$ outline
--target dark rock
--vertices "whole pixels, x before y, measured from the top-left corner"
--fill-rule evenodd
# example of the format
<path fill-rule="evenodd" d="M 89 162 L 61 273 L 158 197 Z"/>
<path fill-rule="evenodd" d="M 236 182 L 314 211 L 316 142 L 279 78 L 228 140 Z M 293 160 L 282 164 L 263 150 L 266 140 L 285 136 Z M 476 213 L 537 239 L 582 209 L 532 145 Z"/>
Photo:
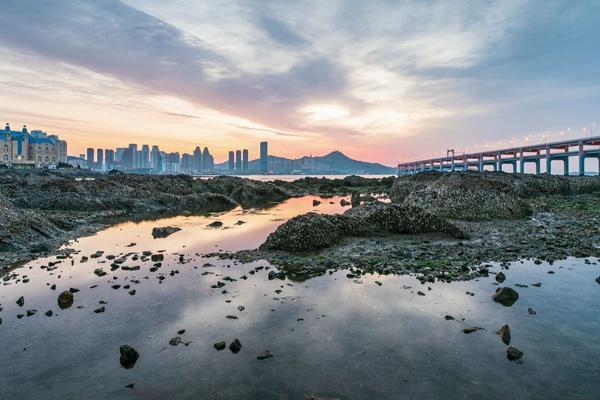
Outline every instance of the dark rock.
<path fill-rule="evenodd" d="M 53 315 L 53 311 L 51 310 L 49 310 L 44 313 L 47 317 L 51 317 Z"/>
<path fill-rule="evenodd" d="M 600 283 L 600 276 L 598 276 L 595 280 L 599 285 Z"/>
<path fill-rule="evenodd" d="M 181 230 L 181 228 L 170 226 L 166 226 L 164 227 L 157 227 L 153 228 L 152 233 L 152 235 L 154 239 L 159 238 L 165 238 Z"/>
<path fill-rule="evenodd" d="M 72 306 L 74 299 L 73 293 L 72 293 L 68 291 L 63 291 L 58 297 L 57 302 L 60 309 L 66 309 Z"/>
<path fill-rule="evenodd" d="M 31 309 L 26 311 L 26 316 L 32 316 L 36 314 L 37 312 L 37 310 L 35 309 Z"/>
<path fill-rule="evenodd" d="M 503 272 L 499 272 L 496 276 L 495 278 L 497 282 L 502 283 L 505 281 L 506 277 L 504 273 Z"/>
<path fill-rule="evenodd" d="M 99 277 L 105 276 L 106 274 L 107 273 L 100 268 L 96 268 L 98 269 L 94 269 L 93 273 Z"/>
<path fill-rule="evenodd" d="M 524 353 L 518 349 L 514 347 L 510 346 L 512 347 L 508 347 L 507 352 L 506 350 L 507 358 L 511 361 L 518 360 L 522 357 Z"/>
<path fill-rule="evenodd" d="M 273 355 L 269 350 L 265 350 L 265 351 L 258 355 L 257 358 L 259 360 L 264 360 L 269 358 L 273 358 Z"/>
<path fill-rule="evenodd" d="M 169 341 L 169 345 L 174 346 L 176 346 L 184 342 L 180 336 L 176 336 L 176 337 L 170 339 Z"/>
<path fill-rule="evenodd" d="M 350 203 L 349 201 L 345 199 L 341 199 L 340 201 L 340 205 L 343 207 L 345 207 L 351 205 L 351 201 Z"/>
<path fill-rule="evenodd" d="M 478 331 L 484 329 L 480 327 L 471 327 L 463 329 L 463 332 L 466 334 L 470 334 Z"/>
<path fill-rule="evenodd" d="M 213 346 L 216 350 L 221 351 L 219 350 L 224 350 L 226 347 L 226 343 L 224 341 L 220 341 L 213 344 Z"/>
<path fill-rule="evenodd" d="M 184 329 L 182 329 L 176 332 L 178 333 L 176 334 L 181 335 L 183 334 L 187 331 Z"/>
<path fill-rule="evenodd" d="M 103 306 L 94 310 L 94 313 L 101 313 L 105 312 L 105 307 Z"/>
<path fill-rule="evenodd" d="M 509 326 L 506 324 L 501 327 L 497 333 L 500 337 L 503 343 L 507 345 L 509 345 L 511 340 L 511 335 Z"/>
<path fill-rule="evenodd" d="M 72 293 L 76 293 L 80 291 L 79 289 L 75 288 L 71 288 L 68 290 Z"/>
<path fill-rule="evenodd" d="M 492 297 L 493 300 L 505 306 L 511 306 L 519 299 L 519 294 L 513 289 L 509 287 L 498 287 L 495 293 Z"/>
<path fill-rule="evenodd" d="M 151 261 L 154 262 L 160 262 L 164 260 L 164 255 L 160 253 L 156 253 L 158 254 L 152 254 L 151 257 Z"/>
<path fill-rule="evenodd" d="M 537 313 L 534 309 L 530 307 L 529 309 L 528 307 L 528 314 L 531 315 L 536 315 Z"/>
<path fill-rule="evenodd" d="M 215 228 L 222 227 L 223 225 L 224 224 L 220 221 L 215 221 L 213 222 L 209 224 L 208 223 L 208 227 Z"/>
<path fill-rule="evenodd" d="M 16 304 L 20 306 L 21 307 L 23 307 L 24 303 L 24 298 L 22 295 L 21 298 L 20 296 L 16 302 Z"/>
<path fill-rule="evenodd" d="M 421 296 L 425 296 L 426 294 L 425 293 L 421 291 L 417 291 L 417 295 Z"/>
<path fill-rule="evenodd" d="M 314 199 L 313 199 L 312 203 L 313 207 L 315 207 L 321 204 L 321 201 Z"/>
<path fill-rule="evenodd" d="M 127 369 L 133 368 L 139 357 L 139 353 L 132 347 L 128 345 L 123 345 L 119 347 L 120 355 L 120 362 L 121 366 Z"/>
<path fill-rule="evenodd" d="M 130 291 L 129 289 L 128 294 L 133 296 L 134 295 L 136 294 L 136 290 L 134 289 L 131 290 Z"/>
<path fill-rule="evenodd" d="M 236 338 L 230 343 L 229 348 L 232 353 L 237 353 L 241 350 L 242 346 L 241 342 Z"/>
<path fill-rule="evenodd" d="M 444 316 L 445 320 L 455 320 L 455 317 L 454 317 L 450 315 L 446 315 Z"/>

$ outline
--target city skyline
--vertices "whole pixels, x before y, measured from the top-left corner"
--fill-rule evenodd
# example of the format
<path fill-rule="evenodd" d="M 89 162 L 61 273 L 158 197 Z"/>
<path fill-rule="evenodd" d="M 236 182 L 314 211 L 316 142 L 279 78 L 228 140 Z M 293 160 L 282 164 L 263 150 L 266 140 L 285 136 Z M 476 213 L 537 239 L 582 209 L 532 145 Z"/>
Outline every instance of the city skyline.
<path fill-rule="evenodd" d="M 131 142 L 152 142 L 172 153 L 204 142 L 218 159 L 227 159 L 230 143 L 238 143 L 240 148 L 251 148 L 251 144 L 265 139 L 287 157 L 324 153 L 337 148 L 355 158 L 393 165 L 399 160 L 424 158 L 450 147 L 463 148 L 533 137 L 540 138 L 546 131 L 556 136 L 568 128 L 578 132 L 598 121 L 600 57 L 595 37 L 600 36 L 600 4 L 591 1 L 569 2 L 506 1 L 499 4 L 430 2 L 310 3 L 248 5 L 229 1 L 204 4 L 183 0 L 171 3 L 135 0 L 82 3 L 63 1 L 34 2 L 6 0 L 0 18 L 0 47 L 3 53 L 0 88 L 8 100 L 0 104 L 0 115 L 7 121 L 20 121 L 53 132 L 69 141 L 73 154 L 80 154 L 100 139 L 113 149 Z"/>

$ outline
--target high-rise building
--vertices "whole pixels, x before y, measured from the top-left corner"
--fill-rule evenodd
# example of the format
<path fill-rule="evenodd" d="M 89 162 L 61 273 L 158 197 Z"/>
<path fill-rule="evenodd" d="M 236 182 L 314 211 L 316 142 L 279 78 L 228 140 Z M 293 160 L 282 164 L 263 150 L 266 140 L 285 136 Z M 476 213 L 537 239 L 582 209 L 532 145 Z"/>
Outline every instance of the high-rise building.
<path fill-rule="evenodd" d="M 115 160 L 115 151 L 111 149 L 106 149 L 104 155 L 106 171 L 107 170 L 109 171 L 113 169 Z"/>
<path fill-rule="evenodd" d="M 201 171 L 203 167 L 202 156 L 202 152 L 200 148 L 201 147 L 196 147 L 193 153 L 193 165 L 192 169 L 196 171 L 196 172 L 200 172 Z"/>
<path fill-rule="evenodd" d="M 162 158 L 161 153 L 157 145 L 152 146 L 150 162 L 151 164 L 151 169 L 155 172 L 162 172 Z"/>
<path fill-rule="evenodd" d="M 122 169 L 132 169 L 132 165 L 133 159 L 132 152 L 130 148 L 126 148 L 123 152 L 121 156 L 121 165 Z"/>
<path fill-rule="evenodd" d="M 99 170 L 103 169 L 104 159 L 104 153 L 103 149 L 98 148 L 97 151 L 97 160 L 96 165 Z"/>
<path fill-rule="evenodd" d="M 142 161 L 142 152 L 141 150 L 137 150 L 135 160 L 135 168 L 138 169 L 143 167 L 141 167 Z"/>
<path fill-rule="evenodd" d="M 150 154 L 149 147 L 146 143 L 142 146 L 141 155 L 141 159 L 139 163 L 140 167 L 141 168 L 145 168 L 143 169 L 149 168 L 149 160 Z"/>
<path fill-rule="evenodd" d="M 263 173 L 268 173 L 268 142 L 265 141 L 260 143 L 260 171 Z"/>
<path fill-rule="evenodd" d="M 59 149 L 59 162 L 63 163 L 67 163 L 68 159 L 68 154 L 67 148 L 68 150 L 67 142 L 64 140 L 60 140 L 58 141 Z"/>
<path fill-rule="evenodd" d="M 202 170 L 205 171 L 210 171 L 214 169 L 214 159 L 212 155 L 210 153 L 207 147 L 204 147 L 202 155 Z"/>
<path fill-rule="evenodd" d="M 128 149 L 126 148 L 121 147 L 116 149 L 114 155 L 115 153 L 114 160 L 116 162 L 122 162 L 122 159 L 123 153 Z"/>
<path fill-rule="evenodd" d="M 242 154 L 241 150 L 236 150 L 235 154 L 236 158 L 235 166 L 235 170 L 239 172 L 242 168 Z"/>
<path fill-rule="evenodd" d="M 129 144 L 128 148 L 130 153 L 131 157 L 129 161 L 123 166 L 127 169 L 135 169 L 137 166 L 137 144 Z"/>
<path fill-rule="evenodd" d="M 88 164 L 88 168 L 92 169 L 93 168 L 95 167 L 94 162 L 94 149 L 92 148 L 87 148 L 86 155 L 87 153 L 86 159 Z"/>
<path fill-rule="evenodd" d="M 228 169 L 229 171 L 233 171 L 235 168 L 235 158 L 234 151 L 229 151 L 228 158 Z"/>
<path fill-rule="evenodd" d="M 248 171 L 249 165 L 249 153 L 247 149 L 244 149 L 242 155 L 242 171 Z"/>
<path fill-rule="evenodd" d="M 193 157 L 191 154 L 185 153 L 181 156 L 181 160 L 180 169 L 183 172 L 193 172 Z"/>

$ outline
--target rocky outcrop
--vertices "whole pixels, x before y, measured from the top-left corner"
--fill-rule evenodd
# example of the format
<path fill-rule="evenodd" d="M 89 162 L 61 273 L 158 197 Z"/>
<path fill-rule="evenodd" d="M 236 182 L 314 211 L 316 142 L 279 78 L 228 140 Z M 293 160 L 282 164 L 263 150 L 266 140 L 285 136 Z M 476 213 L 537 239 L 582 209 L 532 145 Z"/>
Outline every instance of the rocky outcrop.
<path fill-rule="evenodd" d="M 417 205 L 439 216 L 470 221 L 497 219 L 517 219 L 529 216 L 533 212 L 526 199 L 539 196 L 579 194 L 600 191 L 600 180 L 595 177 L 574 177 L 519 174 L 511 174 L 499 172 L 454 172 L 448 173 L 428 172 L 398 178 L 391 187 L 390 196 L 393 202 Z"/>
<path fill-rule="evenodd" d="M 171 226 L 167 226 L 165 227 L 157 227 L 153 228 L 152 233 L 153 238 L 165 238 L 182 229 L 180 228 Z"/>
<path fill-rule="evenodd" d="M 312 212 L 295 217 L 278 227 L 276 231 L 269 235 L 265 243 L 260 248 L 264 250 L 313 251 L 328 247 L 336 243 L 344 237 L 353 236 L 366 236 L 392 234 L 437 232 L 450 234 L 455 237 L 463 238 L 467 237 L 458 227 L 417 207 L 405 205 L 378 203 L 368 203 L 353 208 L 340 215 L 324 215 Z"/>

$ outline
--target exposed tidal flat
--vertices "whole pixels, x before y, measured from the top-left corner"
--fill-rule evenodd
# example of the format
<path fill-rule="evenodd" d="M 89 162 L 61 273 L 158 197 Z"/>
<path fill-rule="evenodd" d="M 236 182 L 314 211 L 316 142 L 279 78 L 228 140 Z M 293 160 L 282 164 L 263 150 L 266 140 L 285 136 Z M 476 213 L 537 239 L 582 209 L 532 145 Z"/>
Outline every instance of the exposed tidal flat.
<path fill-rule="evenodd" d="M 399 178 L 305 179 L 293 182 L 263 182 L 225 177 L 202 181 L 187 177 L 148 177 L 114 174 L 79 180 L 72 174 L 14 171 L 0 173 L 2 204 L 0 216 L 4 274 L 0 294 L 0 388 L 0 398 L 120 398 L 309 399 L 490 398 L 593 398 L 600 389 L 600 265 L 600 179 L 595 177 L 541 177 L 490 173 L 435 173 Z"/>

